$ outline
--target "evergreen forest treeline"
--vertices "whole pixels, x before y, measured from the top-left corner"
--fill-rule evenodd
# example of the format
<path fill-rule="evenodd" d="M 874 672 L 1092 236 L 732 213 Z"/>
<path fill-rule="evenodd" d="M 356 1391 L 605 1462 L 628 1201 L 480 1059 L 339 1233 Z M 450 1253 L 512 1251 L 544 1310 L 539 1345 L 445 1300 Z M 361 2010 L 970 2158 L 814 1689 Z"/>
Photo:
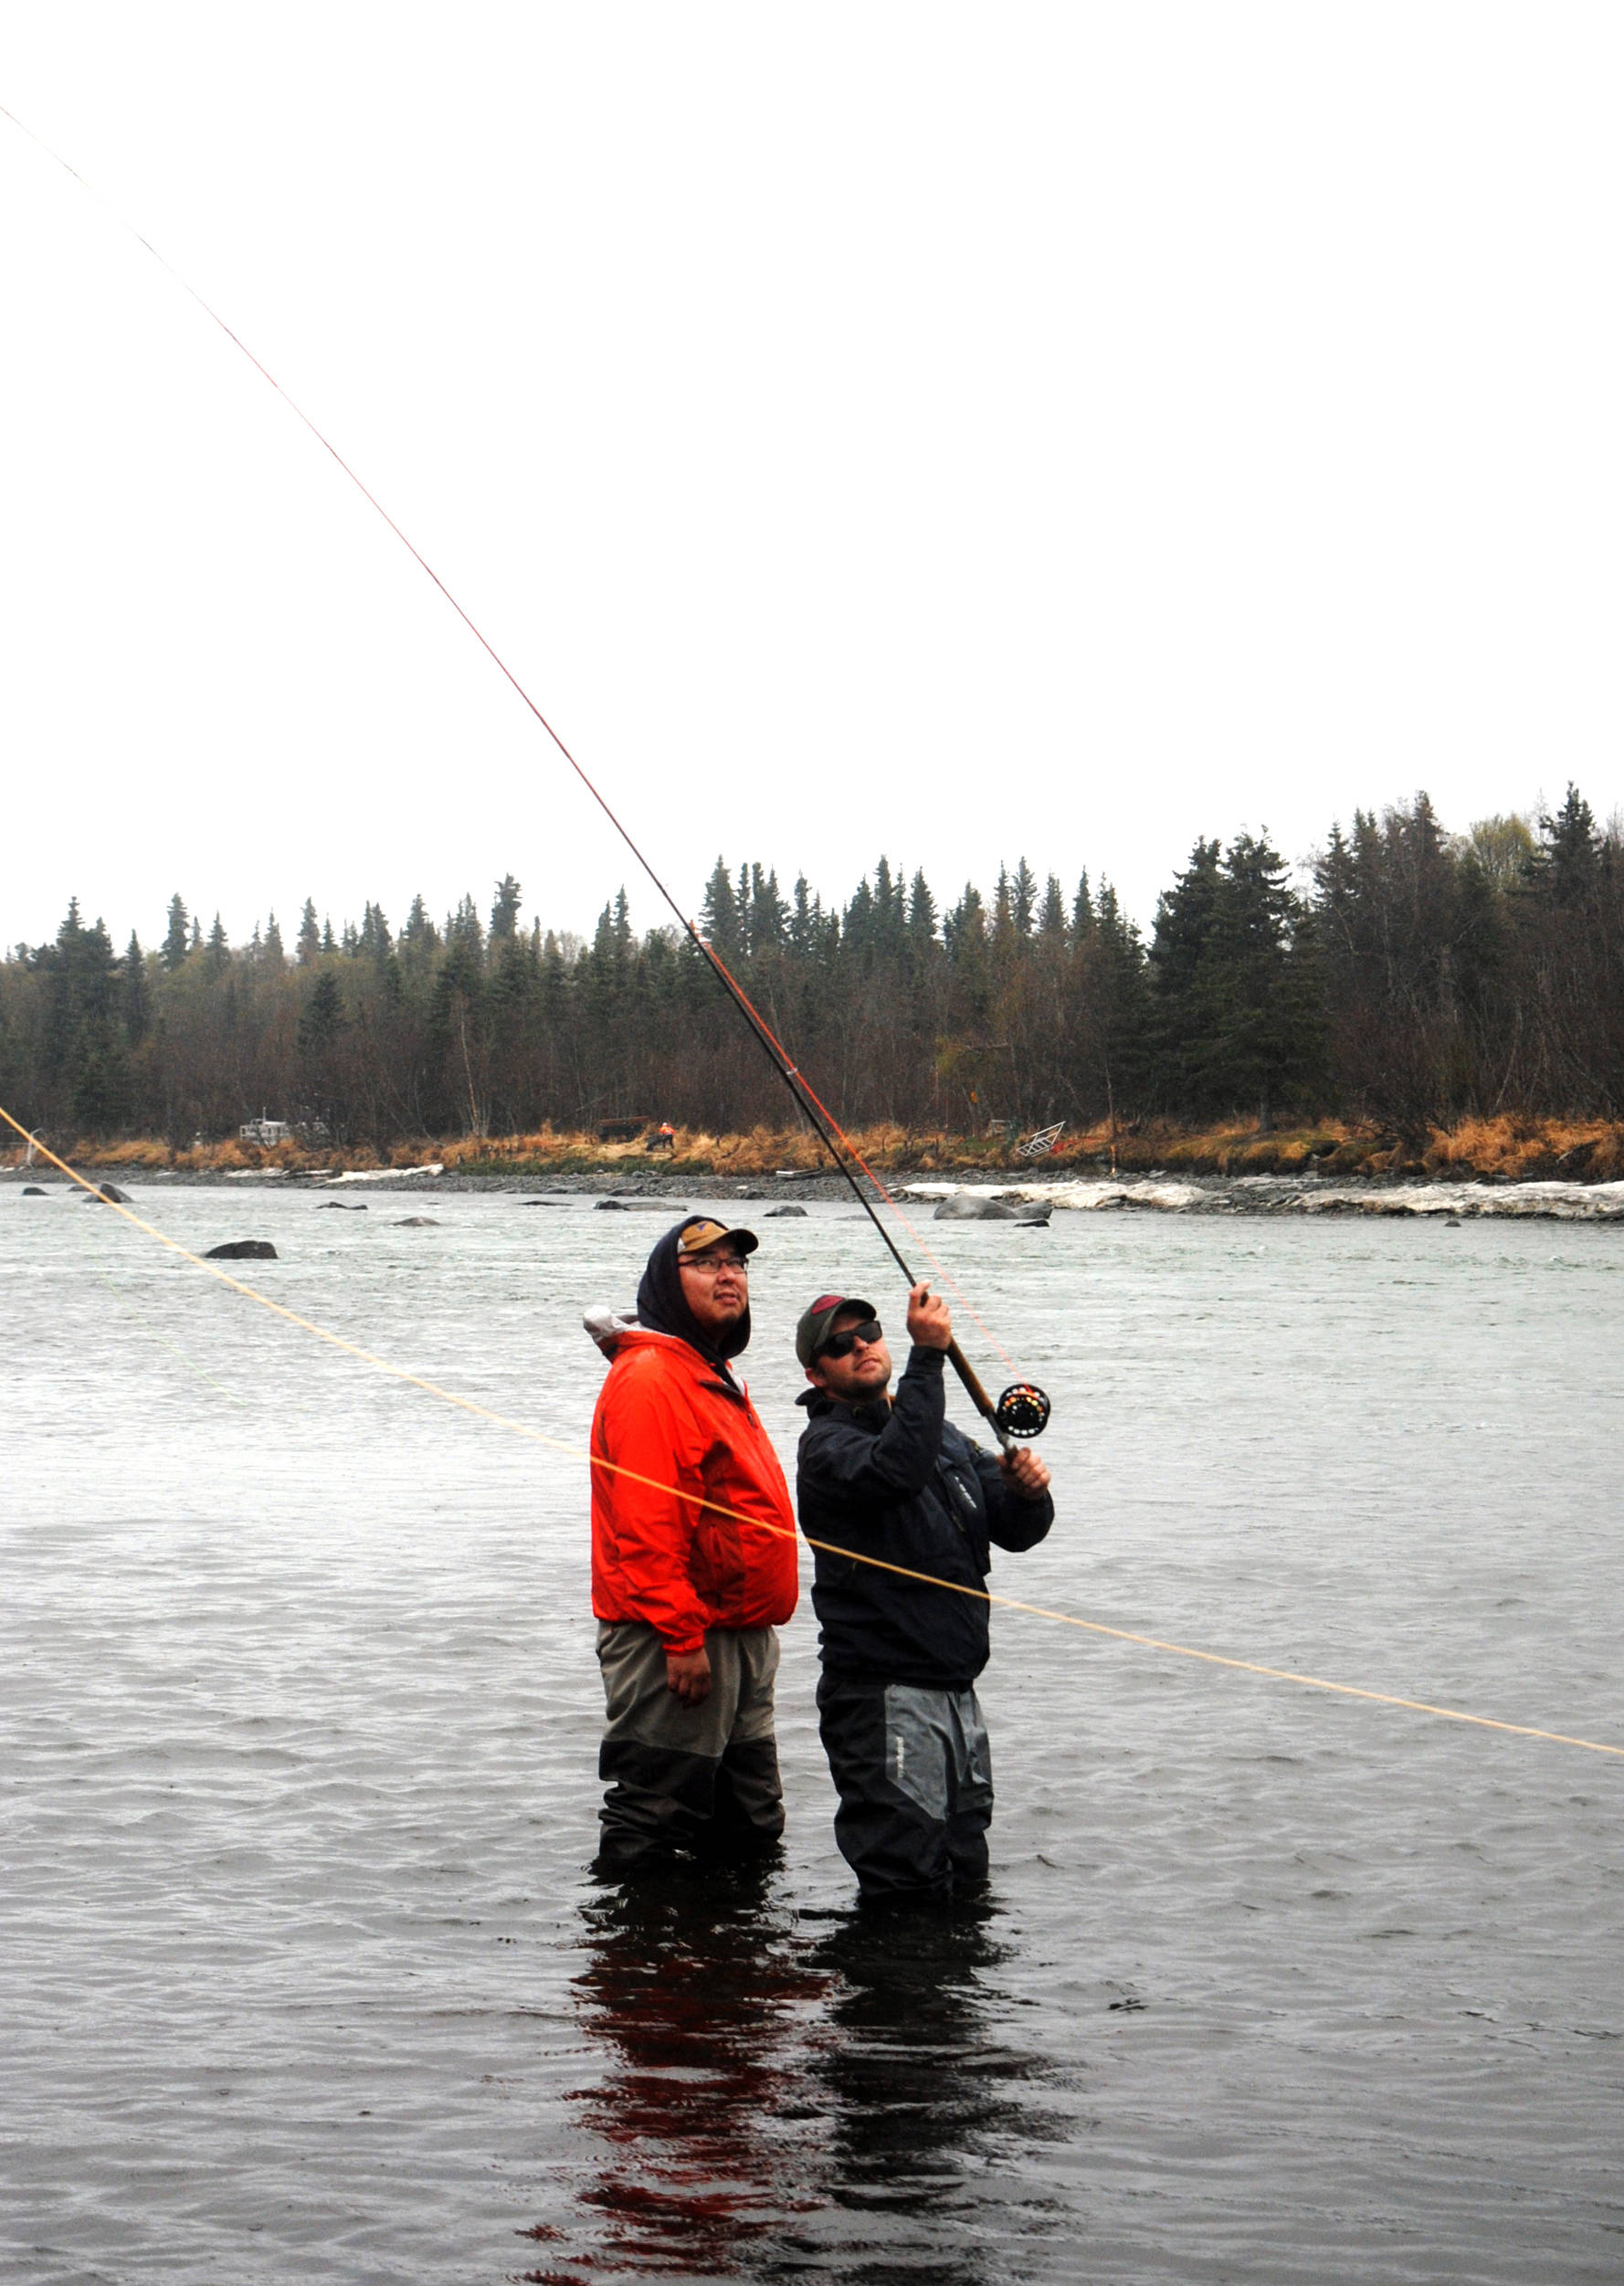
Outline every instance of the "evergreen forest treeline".
<path fill-rule="evenodd" d="M 838 909 L 756 864 L 716 865 L 702 904 L 702 927 L 839 1117 L 926 1131 L 1116 1120 L 1333 1113 L 1407 1127 L 1497 1111 L 1624 1117 L 1624 840 L 1572 788 L 1555 815 L 1485 819 L 1462 836 L 1445 832 L 1427 797 L 1335 829 L 1300 888 L 1265 837 L 1201 841 L 1160 900 L 1147 943 L 1106 883 L 1039 881 L 1024 859 L 986 897 L 971 885 L 944 909 L 924 879 L 881 862 Z M 634 936 L 624 891 L 606 906 L 588 943 L 522 920 L 521 885 L 509 875 L 485 918 L 469 897 L 438 926 L 418 899 L 396 933 L 374 904 L 335 934 L 308 903 L 290 947 L 273 919 L 239 947 L 173 900 L 162 944 L 118 948 L 72 904 L 54 940 L 0 960 L 0 1102 L 47 1135 L 220 1137 L 258 1112 L 325 1126 L 336 1141 L 385 1147 L 411 1136 L 531 1132 L 640 1113 L 718 1133 L 785 1121 L 784 1090 L 694 948 L 666 928 Z"/>

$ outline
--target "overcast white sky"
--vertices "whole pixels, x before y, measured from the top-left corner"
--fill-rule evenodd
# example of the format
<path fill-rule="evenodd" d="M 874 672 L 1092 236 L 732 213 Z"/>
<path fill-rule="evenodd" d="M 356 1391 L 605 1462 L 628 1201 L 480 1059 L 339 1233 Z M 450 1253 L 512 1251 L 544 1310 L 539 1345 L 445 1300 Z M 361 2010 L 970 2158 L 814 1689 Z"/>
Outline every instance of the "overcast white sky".
<path fill-rule="evenodd" d="M 353 463 L 480 623 L 690 901 L 720 848 L 842 896 L 882 851 L 950 892 L 1025 852 L 1039 870 L 1109 872 L 1142 919 L 1197 835 L 1266 826 L 1296 859 L 1341 816 L 1429 788 L 1451 826 L 1579 784 L 1601 815 L 1624 799 L 1619 645 L 1624 501 L 1623 15 L 1615 5 L 11 5 L 0 16 L 0 100 L 59 151 L 218 309 Z M 174 890 L 240 940 L 267 911 L 444 908 L 511 869 L 545 921 L 583 929 L 623 879 L 639 926 L 662 915 L 511 691 L 413 564 L 258 376 L 100 205 L 0 120 L 3 507 L 0 516 L 0 941 L 51 933 L 69 897 L 150 941 Z"/>

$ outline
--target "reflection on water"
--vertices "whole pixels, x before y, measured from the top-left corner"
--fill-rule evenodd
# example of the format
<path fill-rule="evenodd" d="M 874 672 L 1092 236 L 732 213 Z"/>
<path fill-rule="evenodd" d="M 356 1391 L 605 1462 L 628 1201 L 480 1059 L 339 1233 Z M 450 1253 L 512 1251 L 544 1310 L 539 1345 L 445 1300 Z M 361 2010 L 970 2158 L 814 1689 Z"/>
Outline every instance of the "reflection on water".
<path fill-rule="evenodd" d="M 1036 2060 L 993 2038 L 981 1978 L 1001 1957 L 989 1932 L 990 1908 L 980 1904 L 945 1917 L 877 1920 L 858 1912 L 833 1928 L 813 1955 L 836 1986 L 817 2071 L 832 2102 L 828 2195 L 837 2207 L 866 2218 L 840 2275 L 873 2286 L 897 2273 L 941 2286 L 979 2286 L 988 2274 L 977 2239 L 989 2228 L 1005 2237 L 1013 2186 L 1001 2179 L 1000 2152 L 1047 2132 L 1044 2121 L 1016 2096 L 1019 2084 L 1036 2077 Z"/>
<path fill-rule="evenodd" d="M 774 1902 L 772 1872 L 754 1869 L 672 1876 L 656 1887 L 606 1893 L 581 1911 L 588 1964 L 575 1981 L 581 2009 L 604 2075 L 578 2095 L 581 2123 L 598 2148 L 577 2202 L 585 2213 L 566 2235 L 542 2222 L 536 2239 L 575 2238 L 579 2252 L 522 2276 L 553 2286 L 615 2276 L 769 2277 L 813 2271 L 870 2286 L 901 2275 L 935 2286 L 983 2286 L 988 2275 L 977 2239 L 1006 2238 L 998 2153 L 1049 2130 L 1017 2094 L 1035 2063 L 992 2037 L 980 1977 L 1000 1959 L 988 1905 L 948 1916 L 836 1914 L 801 1922 Z"/>
<path fill-rule="evenodd" d="M 603 2080 L 581 2096 L 585 2122 L 604 2148 L 592 2182 L 581 2196 L 599 2222 L 590 2266 L 599 2275 L 611 2260 L 633 2273 L 737 2275 L 786 2214 L 814 2199 L 816 2103 L 810 2099 L 805 2045 L 807 2020 L 828 1981 L 804 1965 L 785 1918 L 767 1907 L 768 1870 L 757 1866 L 680 1873 L 636 1889 L 611 1891 L 582 1909 L 588 1965 L 576 1981 L 584 2017 L 606 2067 Z"/>

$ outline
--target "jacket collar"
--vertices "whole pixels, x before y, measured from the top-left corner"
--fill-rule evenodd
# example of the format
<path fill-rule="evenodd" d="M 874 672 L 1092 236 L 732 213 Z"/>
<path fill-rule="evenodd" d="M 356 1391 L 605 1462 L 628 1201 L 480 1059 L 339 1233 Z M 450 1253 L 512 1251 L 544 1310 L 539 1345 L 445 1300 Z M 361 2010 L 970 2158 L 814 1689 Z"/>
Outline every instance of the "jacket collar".
<path fill-rule="evenodd" d="M 809 1418 L 815 1419 L 835 1413 L 846 1414 L 859 1425 L 879 1431 L 889 1419 L 891 1408 L 889 1394 L 853 1405 L 833 1398 L 822 1388 L 809 1385 L 796 1396 L 795 1403 L 806 1408 Z"/>
<path fill-rule="evenodd" d="M 735 1377 L 729 1363 L 707 1357 L 682 1337 L 654 1329 L 633 1324 L 617 1333 L 613 1347 L 605 1351 L 612 1358 L 626 1354 L 634 1348 L 659 1346 L 695 1379 L 738 1400 L 748 1401 L 745 1386 Z"/>

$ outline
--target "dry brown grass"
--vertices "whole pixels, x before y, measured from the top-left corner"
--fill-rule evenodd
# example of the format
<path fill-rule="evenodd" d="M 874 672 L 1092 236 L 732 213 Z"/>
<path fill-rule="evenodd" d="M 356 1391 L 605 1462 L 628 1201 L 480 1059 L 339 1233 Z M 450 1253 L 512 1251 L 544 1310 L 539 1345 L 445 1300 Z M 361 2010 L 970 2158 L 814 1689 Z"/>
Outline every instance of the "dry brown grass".
<path fill-rule="evenodd" d="M 1490 1119 L 1467 1119 L 1450 1131 L 1434 1130 L 1424 1161 L 1429 1173 L 1491 1174 L 1512 1179 L 1549 1178 L 1553 1176 L 1617 1179 L 1624 1173 L 1624 1129 L 1616 1122 L 1503 1115 Z"/>
<path fill-rule="evenodd" d="M 1470 1119 L 1416 1136 L 1334 1121 L 1262 1134 L 1254 1126 L 1232 1121 L 1197 1129 L 1149 1121 L 1112 1130 L 1107 1122 L 1063 1133 L 1058 1149 L 1037 1163 L 1019 1160 L 1000 1132 L 965 1135 L 880 1124 L 854 1131 L 852 1140 L 868 1164 L 885 1174 L 1018 1174 L 1038 1178 L 1102 1171 L 1114 1164 L 1119 1173 L 1257 1174 L 1317 1171 L 1335 1176 L 1404 1174 L 1443 1177 L 1624 1179 L 1624 1122 L 1506 1116 Z M 648 1154 L 640 1142 L 601 1144 L 591 1132 L 551 1129 L 503 1137 L 406 1138 L 380 1154 L 364 1145 L 306 1151 L 288 1143 L 268 1152 L 235 1140 L 179 1151 L 154 1138 L 51 1145 L 74 1164 L 117 1170 L 222 1174 L 257 1168 L 336 1172 L 439 1162 L 451 1171 L 533 1176 L 593 1171 L 759 1180 L 785 1167 L 812 1172 L 828 1164 L 809 1132 L 761 1126 L 735 1135 L 680 1127 L 670 1154 Z M 21 1145 L 0 1154 L 0 1164 L 22 1165 Z"/>

